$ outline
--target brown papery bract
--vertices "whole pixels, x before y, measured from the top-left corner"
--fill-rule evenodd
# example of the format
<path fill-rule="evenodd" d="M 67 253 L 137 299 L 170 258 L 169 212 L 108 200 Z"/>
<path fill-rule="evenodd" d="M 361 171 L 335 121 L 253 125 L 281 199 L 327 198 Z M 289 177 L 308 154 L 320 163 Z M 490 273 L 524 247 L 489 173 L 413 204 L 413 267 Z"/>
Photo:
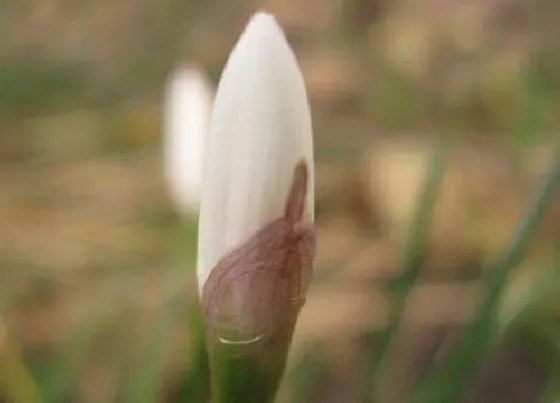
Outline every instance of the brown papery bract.
<path fill-rule="evenodd" d="M 308 178 L 307 164 L 302 160 L 295 169 L 284 215 L 266 225 L 244 244 L 227 254 L 213 269 L 203 287 L 202 294 L 202 301 L 208 336 L 215 341 L 230 342 L 247 342 L 259 340 L 266 344 L 275 342 L 278 338 L 285 339 L 286 332 L 292 332 L 298 314 L 305 300 L 305 295 L 311 279 L 313 258 L 315 253 L 315 232 L 313 224 L 305 220 L 304 215 Z"/>

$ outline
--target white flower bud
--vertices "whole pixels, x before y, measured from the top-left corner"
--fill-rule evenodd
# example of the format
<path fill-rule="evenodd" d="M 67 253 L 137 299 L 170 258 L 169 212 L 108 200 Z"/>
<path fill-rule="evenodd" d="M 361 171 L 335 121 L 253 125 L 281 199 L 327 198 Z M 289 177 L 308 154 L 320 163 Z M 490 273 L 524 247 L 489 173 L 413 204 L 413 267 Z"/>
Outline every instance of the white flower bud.
<path fill-rule="evenodd" d="M 314 211 L 313 144 L 310 113 L 303 79 L 295 58 L 280 28 L 272 16 L 260 12 L 253 17 L 230 56 L 222 75 L 215 101 L 209 128 L 199 226 L 197 274 L 207 338 L 213 389 L 213 398 L 216 402 L 227 401 L 234 396 L 248 402 L 272 402 L 283 373 L 296 322 L 310 281 L 315 250 Z"/>
<path fill-rule="evenodd" d="M 274 17 L 264 13 L 258 13 L 252 18 L 231 54 L 221 77 L 210 122 L 204 173 L 203 194 L 199 221 L 198 260 L 197 269 L 199 290 L 201 294 L 205 283 L 218 263 L 234 250 L 243 246 L 266 226 L 275 220 L 284 217 L 289 194 L 295 177 L 296 166 L 303 162 L 306 179 L 302 220 L 312 221 L 314 214 L 314 183 L 312 127 L 308 102 L 302 75 L 294 55 Z"/>

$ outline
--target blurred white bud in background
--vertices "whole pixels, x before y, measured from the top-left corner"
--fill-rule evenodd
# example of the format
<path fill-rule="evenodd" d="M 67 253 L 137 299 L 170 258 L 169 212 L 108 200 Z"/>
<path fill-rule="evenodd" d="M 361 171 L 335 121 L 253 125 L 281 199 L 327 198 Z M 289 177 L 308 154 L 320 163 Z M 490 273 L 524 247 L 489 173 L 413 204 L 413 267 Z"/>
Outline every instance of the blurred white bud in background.
<path fill-rule="evenodd" d="M 214 93 L 212 85 L 203 70 L 197 66 L 191 65 L 180 65 L 171 72 L 168 79 L 165 92 L 164 119 L 164 172 L 170 196 L 179 214 L 189 216 L 196 216 L 199 209 L 206 138 Z"/>

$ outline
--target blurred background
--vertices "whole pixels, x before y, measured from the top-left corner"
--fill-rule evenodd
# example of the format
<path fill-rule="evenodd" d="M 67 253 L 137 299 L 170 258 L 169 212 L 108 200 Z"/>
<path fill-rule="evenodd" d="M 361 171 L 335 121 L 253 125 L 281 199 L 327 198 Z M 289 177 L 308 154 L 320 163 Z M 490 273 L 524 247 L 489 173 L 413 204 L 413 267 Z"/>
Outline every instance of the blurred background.
<path fill-rule="evenodd" d="M 367 385 L 364 372 L 378 333 L 386 321 L 387 293 L 384 281 L 398 271 L 399 253 L 422 182 L 433 143 L 445 141 L 449 152 L 418 284 L 407 303 L 405 321 L 390 355 L 384 402 L 402 402 L 411 385 L 439 362 L 460 327 L 469 321 L 485 275 L 484 268 L 505 246 L 540 175 L 548 169 L 558 136 L 560 96 L 560 3 L 554 0 L 246 0 L 226 1 L 162 0 L 1 0 L 0 15 L 0 402 L 207 402 L 207 368 L 194 283 L 196 228 L 194 206 L 186 214 L 176 198 L 165 159 L 165 118 L 167 78 L 180 66 L 195 66 L 214 89 L 228 55 L 252 13 L 262 8 L 276 15 L 294 49 L 306 81 L 313 117 L 316 154 L 318 251 L 314 283 L 299 322 L 279 402 L 356 403 Z M 560 316 L 558 299 L 560 200 L 558 196 L 522 263 L 508 285 L 496 327 L 503 335 L 465 390 L 464 402 L 545 402 L 550 379 L 559 379 Z"/>

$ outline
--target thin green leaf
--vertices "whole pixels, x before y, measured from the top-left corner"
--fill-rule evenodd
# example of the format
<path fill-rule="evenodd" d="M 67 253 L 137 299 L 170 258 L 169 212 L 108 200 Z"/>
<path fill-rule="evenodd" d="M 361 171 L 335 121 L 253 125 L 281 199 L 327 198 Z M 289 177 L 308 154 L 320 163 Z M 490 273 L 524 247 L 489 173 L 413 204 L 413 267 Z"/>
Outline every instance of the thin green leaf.
<path fill-rule="evenodd" d="M 408 296 L 418 277 L 421 266 L 424 260 L 425 249 L 428 237 L 429 227 L 436 202 L 438 191 L 444 172 L 445 151 L 443 147 L 437 147 L 430 160 L 425 184 L 412 220 L 410 234 L 402 254 L 401 273 L 392 281 L 388 317 L 388 325 L 378 336 L 377 345 L 373 348 L 367 358 L 366 364 L 364 388 L 362 395 L 362 403 L 370 403 L 375 399 L 383 378 L 382 374 L 386 365 L 386 358 L 393 340 L 399 329 Z"/>
<path fill-rule="evenodd" d="M 545 174 L 537 190 L 534 194 L 518 227 L 511 238 L 508 246 L 501 259 L 494 263 L 486 282 L 482 299 L 472 324 L 466 327 L 459 340 L 456 347 L 442 366 L 440 370 L 430 376 L 413 395 L 412 402 L 446 403 L 458 401 L 461 395 L 466 381 L 471 378 L 481 359 L 490 346 L 493 339 L 493 331 L 502 294 L 510 273 L 522 260 L 536 230 L 542 218 L 556 197 L 560 186 L 560 149 L 557 149 L 552 168 Z"/>

